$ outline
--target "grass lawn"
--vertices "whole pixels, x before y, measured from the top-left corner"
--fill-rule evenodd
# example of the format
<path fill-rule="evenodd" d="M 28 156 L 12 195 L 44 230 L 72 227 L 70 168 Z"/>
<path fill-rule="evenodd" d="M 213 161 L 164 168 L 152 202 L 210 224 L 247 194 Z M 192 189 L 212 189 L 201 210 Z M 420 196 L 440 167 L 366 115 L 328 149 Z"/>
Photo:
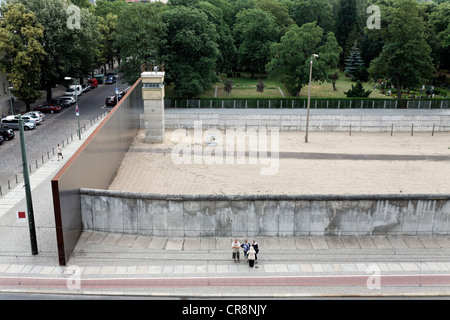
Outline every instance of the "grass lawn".
<path fill-rule="evenodd" d="M 221 77 L 221 82 L 216 83 L 215 85 L 199 97 L 204 98 L 211 98 L 215 97 L 220 98 L 234 98 L 238 99 L 249 98 L 255 98 L 259 97 L 264 98 L 273 98 L 292 97 L 283 83 L 273 79 L 268 79 L 267 77 L 253 78 L 246 76 L 231 78 L 227 78 L 224 74 Z M 313 82 L 311 88 L 311 97 L 330 98 L 346 98 L 345 92 L 349 90 L 352 84 L 355 86 L 356 82 L 352 82 L 350 78 L 345 77 L 344 73 L 341 73 L 340 77 L 336 82 L 336 87 L 337 91 L 333 91 L 331 82 Z M 370 82 L 364 83 L 364 88 L 373 91 L 368 98 L 390 98 L 390 97 L 380 93 L 380 91 L 376 89 L 374 90 Z M 223 82 L 227 80 L 229 79 L 233 81 L 233 87 L 231 93 L 227 95 L 223 89 Z M 256 85 L 260 78 L 266 86 L 263 93 L 258 93 L 256 90 Z M 308 93 L 308 87 L 307 84 L 302 90 L 299 97 L 307 97 Z"/>
<path fill-rule="evenodd" d="M 269 79 L 265 76 L 251 78 L 249 74 L 242 73 L 242 77 L 227 78 L 226 74 L 220 76 L 220 82 L 218 82 L 198 98 L 229 98 L 233 99 L 260 98 L 264 99 L 271 98 L 276 99 L 284 97 L 292 97 L 283 83 L 275 79 Z M 341 72 L 338 80 L 336 80 L 336 87 L 337 91 L 333 91 L 333 87 L 331 82 L 313 82 L 311 88 L 311 98 L 347 98 L 344 92 L 348 91 L 357 82 L 352 82 L 350 78 L 345 76 L 344 72 Z M 364 89 L 372 91 L 368 98 L 394 99 L 394 97 L 386 94 L 382 94 L 379 89 L 374 89 L 371 81 L 363 83 Z M 231 93 L 227 95 L 223 88 L 223 83 L 228 79 L 232 80 L 233 86 Z M 256 86 L 260 78 L 265 83 L 264 93 L 257 93 Z M 170 86 L 166 88 L 166 98 L 174 98 L 173 87 Z M 308 84 L 301 89 L 300 97 L 305 98 L 308 96 Z M 445 87 L 441 90 L 447 90 Z M 447 95 L 450 95 L 449 89 Z"/>

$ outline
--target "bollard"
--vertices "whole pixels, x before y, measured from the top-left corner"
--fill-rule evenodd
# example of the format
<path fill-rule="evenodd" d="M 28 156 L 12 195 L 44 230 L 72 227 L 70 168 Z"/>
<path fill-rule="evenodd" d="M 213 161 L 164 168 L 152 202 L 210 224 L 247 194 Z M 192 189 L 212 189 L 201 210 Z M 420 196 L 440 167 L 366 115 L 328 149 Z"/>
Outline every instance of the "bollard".
<path fill-rule="evenodd" d="M 391 126 L 391 136 L 393 136 L 393 123 Z"/>
<path fill-rule="evenodd" d="M 412 136 L 413 136 L 414 124 L 412 124 L 411 135 Z"/>
<path fill-rule="evenodd" d="M 10 180 L 8 178 L 8 189 L 11 189 L 10 184 Z"/>
<path fill-rule="evenodd" d="M 352 125 L 350 123 L 349 135 L 351 136 L 352 129 Z"/>
<path fill-rule="evenodd" d="M 42 154 L 42 163 L 44 163 L 44 156 Z"/>
<path fill-rule="evenodd" d="M 17 173 L 15 176 L 16 184 L 18 184 L 18 178 Z"/>
<path fill-rule="evenodd" d="M 38 167 L 38 162 L 36 158 L 35 163 L 37 169 Z"/>
<path fill-rule="evenodd" d="M 54 147 L 52 147 L 53 152 L 53 156 L 55 154 L 54 151 Z"/>
<path fill-rule="evenodd" d="M 49 151 L 47 151 L 47 154 L 49 160 Z"/>
<path fill-rule="evenodd" d="M 435 124 L 433 124 L 432 132 L 432 136 L 434 136 L 435 126 Z"/>
<path fill-rule="evenodd" d="M 29 164 L 29 172 L 32 173 L 31 166 L 31 164 Z"/>
<path fill-rule="evenodd" d="M 2 189 L 0 185 L 0 195 L 4 195 L 2 193 Z"/>

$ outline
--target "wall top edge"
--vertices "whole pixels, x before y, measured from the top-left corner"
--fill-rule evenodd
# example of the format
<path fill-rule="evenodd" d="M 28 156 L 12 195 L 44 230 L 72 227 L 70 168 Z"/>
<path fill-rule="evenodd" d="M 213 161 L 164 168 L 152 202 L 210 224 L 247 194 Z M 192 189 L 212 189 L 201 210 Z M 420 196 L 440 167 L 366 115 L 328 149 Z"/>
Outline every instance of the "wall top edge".
<path fill-rule="evenodd" d="M 158 200 L 187 201 L 250 201 L 254 200 L 265 201 L 263 200 L 272 201 L 342 201 L 392 201 L 429 200 L 450 200 L 450 194 L 358 194 L 354 195 L 346 194 L 308 194 L 290 195 L 284 194 L 262 195 L 259 194 L 255 195 L 217 195 L 213 194 L 195 195 L 162 194 L 144 193 L 140 193 L 117 191 L 96 189 L 84 188 L 80 188 L 80 195 L 103 196 L 141 199 Z"/>
<path fill-rule="evenodd" d="M 160 77 L 164 77 L 165 73 L 166 72 L 155 72 L 152 71 L 148 72 L 144 72 L 141 74 L 141 78 L 149 78 Z"/>

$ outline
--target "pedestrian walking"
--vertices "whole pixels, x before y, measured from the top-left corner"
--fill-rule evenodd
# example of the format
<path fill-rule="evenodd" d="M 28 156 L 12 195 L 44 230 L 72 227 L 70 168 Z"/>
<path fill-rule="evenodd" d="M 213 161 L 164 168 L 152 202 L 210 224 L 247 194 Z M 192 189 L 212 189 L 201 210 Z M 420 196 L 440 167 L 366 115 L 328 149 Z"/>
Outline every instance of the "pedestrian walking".
<path fill-rule="evenodd" d="M 244 258 L 247 263 L 248 259 L 248 252 L 250 248 L 250 244 L 247 239 L 246 239 L 243 244 L 241 244 L 242 249 L 243 247 L 244 254 Z"/>
<path fill-rule="evenodd" d="M 60 155 L 63 160 L 62 150 L 59 144 L 57 146 L 57 152 L 58 160 L 59 162 L 59 156 L 60 158 Z"/>
<path fill-rule="evenodd" d="M 240 251 L 239 253 L 240 248 L 240 244 L 236 238 L 232 244 L 232 257 L 234 261 L 239 263 L 239 259 Z"/>
<path fill-rule="evenodd" d="M 255 261 L 256 257 L 256 252 L 253 246 L 250 246 L 248 253 L 248 256 L 249 268 L 253 268 L 254 266 Z"/>
<path fill-rule="evenodd" d="M 254 248 L 255 252 L 256 252 L 255 255 L 255 263 L 258 263 L 257 258 L 257 254 L 259 253 L 259 249 L 258 245 L 254 239 L 252 242 L 252 243 L 251 247 Z"/>

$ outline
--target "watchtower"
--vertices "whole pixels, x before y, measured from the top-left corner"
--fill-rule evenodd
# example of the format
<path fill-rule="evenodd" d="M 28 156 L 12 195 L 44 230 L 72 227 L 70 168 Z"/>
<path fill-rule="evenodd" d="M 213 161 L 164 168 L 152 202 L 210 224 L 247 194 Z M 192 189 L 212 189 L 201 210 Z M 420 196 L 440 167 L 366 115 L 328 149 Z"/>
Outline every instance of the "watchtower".
<path fill-rule="evenodd" d="M 159 70 L 159 67 L 154 66 L 151 71 L 143 71 L 141 75 L 142 81 L 142 94 L 144 109 L 144 117 L 145 139 L 146 142 L 155 143 L 160 143 L 164 142 L 165 127 L 164 122 L 164 98 L 165 94 L 164 89 L 164 80 L 165 72 Z"/>

